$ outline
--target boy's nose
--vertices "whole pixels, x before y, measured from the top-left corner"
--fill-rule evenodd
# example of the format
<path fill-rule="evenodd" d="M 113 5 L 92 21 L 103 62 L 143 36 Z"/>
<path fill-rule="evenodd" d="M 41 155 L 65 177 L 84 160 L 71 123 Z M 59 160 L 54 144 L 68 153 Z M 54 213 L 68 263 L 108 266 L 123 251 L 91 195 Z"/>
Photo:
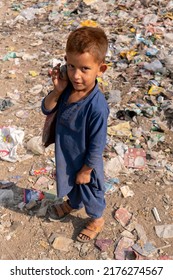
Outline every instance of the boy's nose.
<path fill-rule="evenodd" d="M 79 79 L 80 77 L 80 70 L 78 69 L 77 68 L 74 72 L 74 79 Z"/>

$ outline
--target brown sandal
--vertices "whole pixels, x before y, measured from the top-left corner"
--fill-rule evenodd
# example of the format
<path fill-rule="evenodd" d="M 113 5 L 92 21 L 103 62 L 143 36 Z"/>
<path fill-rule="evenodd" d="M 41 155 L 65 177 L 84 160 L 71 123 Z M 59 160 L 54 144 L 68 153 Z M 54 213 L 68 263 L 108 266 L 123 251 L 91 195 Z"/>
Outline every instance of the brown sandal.
<path fill-rule="evenodd" d="M 95 220 L 91 220 L 79 234 L 77 237 L 77 240 L 84 243 L 90 242 L 91 240 L 95 239 L 102 230 L 104 225 L 104 219 L 100 221 L 97 221 L 97 219 L 93 219 Z M 81 234 L 84 237 L 80 237 Z M 86 237 L 87 237 L 87 239 L 83 238 Z"/>
<path fill-rule="evenodd" d="M 65 201 L 61 204 L 54 205 L 50 206 L 48 211 L 49 213 L 49 220 L 52 221 L 56 221 L 64 219 L 65 217 L 73 211 L 74 211 L 76 210 L 72 208 L 69 204 L 69 200 Z"/>

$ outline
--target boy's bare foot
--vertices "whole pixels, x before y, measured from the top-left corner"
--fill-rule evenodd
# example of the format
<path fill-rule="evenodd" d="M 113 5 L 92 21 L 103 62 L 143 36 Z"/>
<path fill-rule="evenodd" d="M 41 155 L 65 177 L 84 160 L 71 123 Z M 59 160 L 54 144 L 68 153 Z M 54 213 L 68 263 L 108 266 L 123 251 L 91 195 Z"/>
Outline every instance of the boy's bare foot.
<path fill-rule="evenodd" d="M 92 219 L 79 234 L 77 237 L 77 240 L 84 243 L 88 242 L 96 238 L 98 235 L 102 230 L 104 225 L 104 221 L 103 217 L 101 217 L 97 219 Z"/>

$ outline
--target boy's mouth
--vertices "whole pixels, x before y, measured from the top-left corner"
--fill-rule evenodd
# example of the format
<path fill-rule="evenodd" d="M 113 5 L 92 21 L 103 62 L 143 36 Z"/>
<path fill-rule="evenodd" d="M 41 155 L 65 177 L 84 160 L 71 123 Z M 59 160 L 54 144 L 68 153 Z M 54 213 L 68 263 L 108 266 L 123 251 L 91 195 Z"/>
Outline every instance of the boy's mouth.
<path fill-rule="evenodd" d="M 73 84 L 76 85 L 83 85 L 79 82 L 75 82 L 74 80 Z"/>

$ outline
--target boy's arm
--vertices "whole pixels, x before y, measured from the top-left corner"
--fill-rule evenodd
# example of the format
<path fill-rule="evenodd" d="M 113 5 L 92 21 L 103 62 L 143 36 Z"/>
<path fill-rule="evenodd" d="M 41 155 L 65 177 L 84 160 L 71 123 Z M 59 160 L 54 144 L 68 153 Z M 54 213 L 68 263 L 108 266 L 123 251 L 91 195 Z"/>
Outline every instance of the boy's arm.
<path fill-rule="evenodd" d="M 66 74 L 66 76 L 61 74 L 60 68 L 60 64 L 59 64 L 51 70 L 49 71 L 49 75 L 51 76 L 54 87 L 53 91 L 52 91 L 44 98 L 44 102 L 43 106 L 45 110 L 46 111 L 50 111 L 54 109 L 57 104 L 57 102 L 59 99 L 59 98 L 63 92 L 66 87 L 68 83 L 68 78 Z"/>
<path fill-rule="evenodd" d="M 103 113 L 103 111 L 101 112 L 95 113 L 91 121 L 89 129 L 89 140 L 88 147 L 85 159 L 85 163 L 81 169 L 77 174 L 76 179 L 76 184 L 80 184 L 89 183 L 90 181 L 90 175 L 93 169 L 97 167 L 97 166 L 100 162 L 100 158 L 102 158 L 103 151 L 106 143 L 107 129 L 107 120 L 109 111 L 107 107 Z"/>
<path fill-rule="evenodd" d="M 107 130 L 107 121 L 109 112 L 109 108 L 106 108 L 100 112 L 95 112 L 90 122 L 89 129 L 89 140 L 87 152 L 85 158 L 85 164 L 92 169 L 97 168 L 98 164 L 100 164 L 100 159 L 102 159 L 103 152 L 106 144 Z"/>
<path fill-rule="evenodd" d="M 45 97 L 44 102 L 44 106 L 46 110 L 51 111 L 57 104 L 58 100 L 61 95 L 61 94 L 59 91 L 58 93 L 55 89 L 52 91 Z"/>

